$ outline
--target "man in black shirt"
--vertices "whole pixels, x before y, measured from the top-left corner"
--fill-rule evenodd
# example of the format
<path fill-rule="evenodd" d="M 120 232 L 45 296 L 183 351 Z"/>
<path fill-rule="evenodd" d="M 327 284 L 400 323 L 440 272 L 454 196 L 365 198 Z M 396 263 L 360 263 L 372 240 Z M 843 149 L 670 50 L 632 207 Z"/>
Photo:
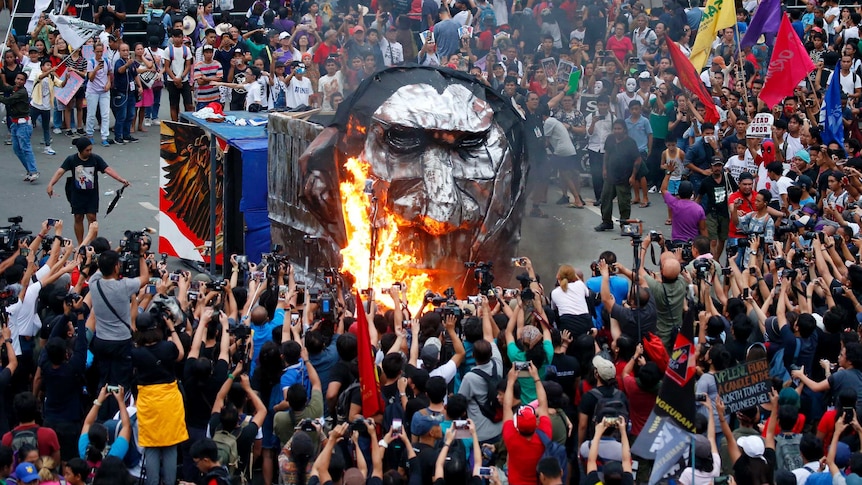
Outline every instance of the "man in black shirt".
<path fill-rule="evenodd" d="M 733 178 L 724 173 L 724 163 L 720 156 L 714 156 L 711 163 L 711 176 L 702 181 L 696 201 L 705 207 L 708 236 L 710 240 L 710 252 L 717 260 L 723 251 L 725 243 L 728 237 L 729 223 L 730 219 L 727 202 L 729 195 L 737 190 L 737 186 Z"/>
<path fill-rule="evenodd" d="M 222 386 L 213 404 L 212 413 L 209 424 L 209 435 L 213 436 L 220 431 L 229 432 L 236 437 L 238 454 L 240 459 L 239 470 L 246 470 L 251 464 L 251 455 L 254 442 L 260 428 L 263 424 L 267 414 L 267 408 L 252 388 L 246 374 L 239 376 L 241 387 L 246 397 L 252 404 L 253 416 L 247 416 L 240 414 L 239 409 L 233 402 L 224 403 L 233 385 L 237 375 L 243 371 L 241 362 L 228 377 Z"/>
<path fill-rule="evenodd" d="M 617 119 L 613 123 L 613 135 L 607 138 L 605 142 L 605 150 L 603 172 L 604 185 L 601 196 L 601 205 L 602 223 L 594 228 L 597 232 L 613 229 L 612 216 L 614 198 L 618 199 L 620 221 L 629 220 L 631 213 L 631 189 L 635 183 L 634 175 L 642 162 L 639 150 L 635 141 L 627 135 L 627 127 L 624 120 Z"/>

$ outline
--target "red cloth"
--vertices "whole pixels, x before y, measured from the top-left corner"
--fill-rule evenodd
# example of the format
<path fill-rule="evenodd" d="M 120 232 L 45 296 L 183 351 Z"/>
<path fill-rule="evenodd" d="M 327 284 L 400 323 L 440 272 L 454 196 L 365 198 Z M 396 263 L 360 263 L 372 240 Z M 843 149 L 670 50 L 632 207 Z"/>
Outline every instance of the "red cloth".
<path fill-rule="evenodd" d="M 529 83 L 529 91 L 536 93 L 539 97 L 546 95 L 548 91 L 547 88 L 542 87 L 540 83 L 534 81 Z"/>
<path fill-rule="evenodd" d="M 704 121 L 712 123 L 717 123 L 720 118 L 719 114 L 710 94 L 707 90 L 690 60 L 669 37 L 666 37 L 666 41 L 672 62 L 676 69 L 678 78 L 683 87 L 695 94 L 700 102 L 705 105 L 706 111 Z"/>
<path fill-rule="evenodd" d="M 836 418 L 839 409 L 830 409 L 825 412 L 818 425 L 817 432 L 823 434 L 823 439 L 824 453 L 828 453 L 834 433 Z M 847 427 L 844 433 L 851 434 L 856 434 L 851 427 Z"/>
<path fill-rule="evenodd" d="M 792 26 L 787 15 L 783 14 L 781 24 L 776 38 L 775 44 L 764 84 L 759 96 L 767 105 L 770 109 L 785 98 L 793 95 L 797 86 L 810 72 L 814 70 L 815 66 Z"/>
<path fill-rule="evenodd" d="M 626 55 L 627 55 L 634 50 L 634 46 L 630 38 L 625 36 L 621 39 L 617 39 L 615 35 L 612 35 L 607 41 L 605 47 L 608 50 L 612 50 L 618 59 L 624 64 L 626 64 Z"/>
<path fill-rule="evenodd" d="M 622 390 L 628 399 L 629 405 L 629 417 L 631 421 L 631 435 L 635 436 L 639 435 L 645 424 L 655 404 L 657 395 L 642 390 L 637 384 L 636 379 L 632 374 L 622 379 Z"/>
<path fill-rule="evenodd" d="M 362 404 L 362 416 L 369 417 L 384 413 L 384 405 L 378 378 L 370 339 L 369 326 L 360 295 L 356 293 L 356 305 L 357 311 L 356 320 L 358 333 L 357 338 L 357 356 L 359 371 L 359 376 Z"/>
<path fill-rule="evenodd" d="M 332 54 L 337 53 L 339 49 L 337 45 L 331 46 L 331 47 L 324 42 L 322 42 L 317 45 L 313 58 L 313 62 L 321 66 L 321 72 L 325 72 L 323 70 L 325 66 L 325 60 Z"/>
<path fill-rule="evenodd" d="M 53 429 L 45 427 L 39 427 L 36 433 L 37 437 L 39 452 L 39 456 L 53 456 L 54 452 L 59 452 L 60 447 L 56 433 Z M 2 438 L 2 446 L 11 447 L 12 443 L 12 432 L 6 432 Z M 28 425 L 21 425 L 16 427 L 11 431 L 18 431 L 30 429 L 37 427 L 36 423 Z"/>
<path fill-rule="evenodd" d="M 793 427 L 791 431 L 793 434 L 797 434 L 802 433 L 806 420 L 806 416 L 803 414 L 798 414 L 797 420 Z M 762 437 L 765 438 L 769 423 L 769 417 L 765 420 L 762 431 Z M 834 429 L 834 413 L 832 419 L 832 427 L 830 431 L 830 436 Z M 777 425 L 776 430 L 777 435 L 780 431 Z M 824 419 L 828 415 L 829 411 L 824 415 Z"/>
<path fill-rule="evenodd" d="M 511 485 L 538 485 L 536 467 L 545 449 L 536 433 L 528 438 L 521 435 L 515 427 L 513 420 L 508 420 L 503 424 L 502 436 L 510 457 L 518 457 L 517 460 L 509 460 L 508 478 Z M 550 419 L 546 416 L 541 416 L 539 420 L 538 429 L 544 432 L 548 437 L 552 436 L 552 427 Z"/>

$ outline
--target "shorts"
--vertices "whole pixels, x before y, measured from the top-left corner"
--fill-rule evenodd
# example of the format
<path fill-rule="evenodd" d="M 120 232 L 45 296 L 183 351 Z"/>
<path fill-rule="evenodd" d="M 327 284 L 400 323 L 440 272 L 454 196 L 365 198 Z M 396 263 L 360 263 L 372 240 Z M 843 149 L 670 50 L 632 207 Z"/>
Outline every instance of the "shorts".
<path fill-rule="evenodd" d="M 647 165 L 647 152 L 640 152 L 641 158 L 641 162 L 639 166 L 637 174 L 636 173 L 637 178 L 647 177 L 649 174 L 649 169 Z"/>
<path fill-rule="evenodd" d="M 673 195 L 677 195 L 678 193 L 679 187 L 681 183 L 681 180 L 669 180 L 667 189 L 669 193 Z"/>
<path fill-rule="evenodd" d="M 729 217 L 723 216 L 718 216 L 714 214 L 710 214 L 706 216 L 706 225 L 709 239 L 717 239 L 721 241 L 725 241 L 728 239 L 729 229 Z"/>
<path fill-rule="evenodd" d="M 553 171 L 579 172 L 579 167 L 578 161 L 576 155 L 568 156 L 562 156 L 548 155 L 548 161 Z"/>
<path fill-rule="evenodd" d="M 136 107 L 140 108 L 143 107 L 149 107 L 153 105 L 154 99 L 153 92 L 151 88 L 146 88 L 142 90 L 141 96 L 141 100 L 136 103 Z"/>
<path fill-rule="evenodd" d="M 166 83 L 166 87 L 169 97 L 169 103 L 171 107 L 179 106 L 179 99 L 181 94 L 182 96 L 184 106 L 192 105 L 192 95 L 189 83 L 187 81 L 182 83 L 182 87 L 178 88 L 173 82 Z"/>
<path fill-rule="evenodd" d="M 97 214 L 99 210 L 99 195 L 98 190 L 94 189 L 82 190 L 76 189 L 72 189 L 70 193 L 70 198 L 71 212 L 73 215 L 90 214 Z"/>

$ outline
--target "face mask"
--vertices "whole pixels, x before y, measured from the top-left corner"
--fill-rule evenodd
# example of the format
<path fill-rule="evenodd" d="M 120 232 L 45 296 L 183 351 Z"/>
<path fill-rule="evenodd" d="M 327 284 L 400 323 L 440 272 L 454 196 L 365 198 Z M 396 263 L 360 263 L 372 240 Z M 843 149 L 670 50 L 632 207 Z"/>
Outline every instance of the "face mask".
<path fill-rule="evenodd" d="M 636 81 L 632 78 L 630 78 L 626 80 L 625 84 L 625 88 L 627 92 L 631 93 L 635 91 L 637 86 L 637 85 Z"/>

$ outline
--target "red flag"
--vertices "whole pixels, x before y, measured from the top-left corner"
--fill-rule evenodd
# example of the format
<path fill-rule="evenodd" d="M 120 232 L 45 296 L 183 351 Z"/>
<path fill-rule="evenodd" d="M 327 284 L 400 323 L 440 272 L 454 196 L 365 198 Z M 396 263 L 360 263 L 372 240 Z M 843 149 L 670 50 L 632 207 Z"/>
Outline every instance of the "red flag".
<path fill-rule="evenodd" d="M 784 13 L 777 35 L 765 81 L 759 97 L 771 108 L 776 104 L 788 96 L 793 95 L 796 87 L 815 67 L 805 48 L 796 34 L 787 15 Z"/>
<path fill-rule="evenodd" d="M 362 404 L 362 416 L 371 417 L 384 412 L 384 404 L 379 384 L 370 338 L 368 323 L 360 295 L 357 292 L 356 301 L 357 344 L 359 376 Z"/>
<path fill-rule="evenodd" d="M 711 96 L 704 85 L 694 67 L 688 57 L 682 53 L 678 46 L 667 36 L 666 41 L 672 60 L 677 72 L 677 77 L 682 85 L 696 96 L 706 108 L 704 121 L 715 124 L 719 122 L 720 116 Z"/>

